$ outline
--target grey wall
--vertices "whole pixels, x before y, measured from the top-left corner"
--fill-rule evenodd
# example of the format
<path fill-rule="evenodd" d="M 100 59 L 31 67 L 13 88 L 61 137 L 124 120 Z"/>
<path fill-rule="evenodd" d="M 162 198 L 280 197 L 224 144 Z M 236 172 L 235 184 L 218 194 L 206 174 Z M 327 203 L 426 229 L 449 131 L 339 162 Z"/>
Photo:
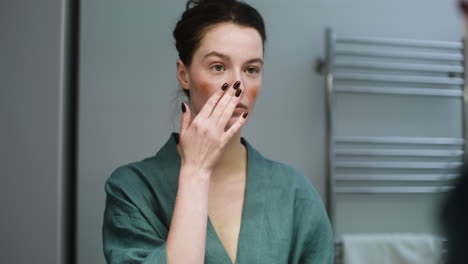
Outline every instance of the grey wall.
<path fill-rule="evenodd" d="M 62 263 L 62 228 L 61 191 L 62 175 L 61 171 L 62 153 L 62 125 L 63 67 L 63 1 L 59 0 L 29 1 L 21 0 L 0 1 L 0 160 L 1 173 L 0 196 L 0 263 L 32 263 L 45 264 Z"/>
<path fill-rule="evenodd" d="M 80 76 L 79 186 L 78 251 L 79 263 L 104 263 L 101 242 L 101 229 L 105 195 L 103 189 L 104 181 L 117 166 L 152 155 L 167 141 L 170 131 L 178 131 L 179 125 L 178 116 L 179 102 L 175 99 L 177 87 L 175 72 L 176 53 L 173 44 L 171 33 L 186 1 L 165 1 L 83 0 L 82 5 L 82 31 Z M 268 157 L 291 164 L 309 177 L 321 195 L 325 198 L 325 113 L 323 77 L 313 72 L 315 58 L 324 55 L 324 27 L 331 27 L 340 35 L 456 41 L 461 39 L 461 20 L 455 7 L 455 1 L 425 0 L 396 0 L 392 1 L 374 0 L 325 0 L 305 1 L 257 0 L 248 2 L 257 7 L 264 17 L 267 25 L 268 40 L 265 59 L 264 84 L 253 115 L 243 131 L 243 135 L 258 149 Z"/>

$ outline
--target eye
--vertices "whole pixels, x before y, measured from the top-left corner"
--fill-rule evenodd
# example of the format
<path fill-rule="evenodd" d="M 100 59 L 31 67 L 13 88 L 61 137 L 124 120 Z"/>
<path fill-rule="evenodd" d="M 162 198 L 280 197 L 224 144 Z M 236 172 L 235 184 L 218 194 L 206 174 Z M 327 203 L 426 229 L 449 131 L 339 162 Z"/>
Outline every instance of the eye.
<path fill-rule="evenodd" d="M 257 74 L 259 71 L 260 70 L 256 67 L 249 67 L 244 71 L 250 74 Z"/>
<path fill-rule="evenodd" d="M 219 72 L 225 70 L 224 66 L 220 64 L 216 64 L 216 65 L 211 66 L 211 70 L 212 69 L 217 72 Z"/>

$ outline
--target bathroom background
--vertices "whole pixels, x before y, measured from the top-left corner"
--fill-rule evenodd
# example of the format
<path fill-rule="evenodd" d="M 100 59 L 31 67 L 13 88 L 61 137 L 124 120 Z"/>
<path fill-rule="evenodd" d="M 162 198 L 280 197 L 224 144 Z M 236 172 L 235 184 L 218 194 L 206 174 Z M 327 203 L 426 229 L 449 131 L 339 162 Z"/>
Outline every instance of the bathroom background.
<path fill-rule="evenodd" d="M 79 12 L 78 109 L 76 194 L 76 263 L 105 263 L 102 252 L 101 229 L 105 195 L 103 188 L 105 180 L 117 166 L 154 155 L 173 131 L 178 131 L 180 101 L 175 73 L 176 51 L 173 44 L 172 30 L 185 5 L 185 0 L 168 1 L 81 0 Z M 63 212 L 75 205 L 68 203 L 65 185 L 70 175 L 63 171 L 66 160 L 64 127 L 67 89 L 65 66 L 67 59 L 65 45 L 69 30 L 66 26 L 72 1 L 58 0 L 28 1 L 0 1 L 0 52 L 1 64 L 0 115 L 2 122 L 0 133 L 2 180 L 0 187 L 1 211 L 0 246 L 4 262 L 27 263 L 63 263 L 68 246 Z M 316 59 L 325 55 L 325 28 L 330 27 L 339 35 L 449 41 L 460 41 L 462 37 L 462 19 L 453 0 L 376 0 L 322 0 L 308 1 L 252 0 L 248 2 L 259 10 L 266 22 L 267 38 L 263 87 L 251 118 L 242 135 L 267 157 L 290 164 L 309 178 L 325 202 L 327 198 L 326 171 L 327 166 L 326 109 L 324 76 L 315 72 Z M 449 127 L 460 128 L 459 107 L 452 107 L 454 112 L 440 117 Z M 413 226 L 410 218 L 402 216 L 393 220 Z M 433 130 L 441 130 L 438 120 L 433 120 Z M 424 225 L 432 225 L 432 218 Z"/>

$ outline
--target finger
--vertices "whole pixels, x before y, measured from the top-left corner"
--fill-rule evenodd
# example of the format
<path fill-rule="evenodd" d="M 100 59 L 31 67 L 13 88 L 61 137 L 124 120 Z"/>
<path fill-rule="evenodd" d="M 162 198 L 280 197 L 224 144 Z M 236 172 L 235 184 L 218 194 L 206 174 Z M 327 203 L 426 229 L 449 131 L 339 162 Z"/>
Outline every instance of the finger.
<path fill-rule="evenodd" d="M 211 96 L 204 105 L 198 114 L 202 117 L 207 118 L 209 117 L 216 105 L 218 101 L 222 98 L 225 93 L 225 92 L 229 86 L 226 82 L 225 84 L 221 85 L 223 86 L 215 92 Z"/>
<path fill-rule="evenodd" d="M 243 114 L 239 116 L 235 123 L 223 134 L 224 140 L 230 141 L 228 140 L 233 137 L 245 124 L 247 122 L 248 116 L 248 112 L 244 112 Z"/>
<path fill-rule="evenodd" d="M 191 112 L 189 107 L 184 103 L 182 103 L 181 106 L 182 113 L 181 120 L 180 134 L 181 134 L 187 130 L 190 125 L 191 121 Z"/>
<path fill-rule="evenodd" d="M 217 124 L 219 120 L 223 115 L 225 111 L 227 106 L 233 101 L 235 101 L 235 94 L 237 94 L 240 89 L 239 90 L 240 82 L 241 81 L 236 81 L 232 87 L 233 88 L 228 90 L 223 98 L 221 98 L 211 114 L 210 117 L 214 124 Z"/>
<path fill-rule="evenodd" d="M 237 105 L 238 104 L 241 97 L 242 97 L 243 91 L 240 87 L 236 92 L 234 97 L 230 100 L 223 111 L 219 116 L 218 121 L 217 119 L 216 124 L 218 127 L 225 128 L 227 124 L 232 117 Z"/>

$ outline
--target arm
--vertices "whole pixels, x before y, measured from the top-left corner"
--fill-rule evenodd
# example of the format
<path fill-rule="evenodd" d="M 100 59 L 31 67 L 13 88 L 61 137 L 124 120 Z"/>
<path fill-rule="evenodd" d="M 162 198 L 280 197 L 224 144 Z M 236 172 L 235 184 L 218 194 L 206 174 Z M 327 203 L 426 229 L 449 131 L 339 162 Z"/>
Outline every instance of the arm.
<path fill-rule="evenodd" d="M 333 235 L 328 218 L 329 217 L 323 217 L 313 226 L 305 226 L 311 223 L 304 223 L 303 229 L 305 229 L 302 250 L 299 263 L 304 264 L 334 264 L 334 242 Z"/>
<path fill-rule="evenodd" d="M 296 233 L 295 249 L 293 257 L 294 259 L 293 263 L 302 264 L 334 264 L 334 241 L 332 229 L 325 209 L 319 197 L 309 182 L 306 186 L 309 187 L 302 190 L 298 190 L 294 207 L 294 226 Z"/>
<path fill-rule="evenodd" d="M 164 226 L 158 219 L 154 219 L 153 225 L 151 225 L 136 206 L 131 202 L 127 193 L 111 178 L 106 182 L 105 189 L 107 194 L 102 231 L 103 239 L 103 248 L 106 261 L 109 264 L 138 263 L 145 264 L 161 264 L 166 263 L 166 243 L 158 227 Z M 119 175 L 128 176 L 130 173 L 127 168 L 122 168 L 115 171 L 113 176 L 119 179 Z"/>
<path fill-rule="evenodd" d="M 167 245 L 168 264 L 204 264 L 208 211 L 209 184 L 211 176 L 227 144 L 246 122 L 246 116 L 239 117 L 237 121 L 225 132 L 226 126 L 231 117 L 240 97 L 240 81 L 234 84 L 234 89 L 225 90 L 230 86 L 226 83 L 211 96 L 192 121 L 191 109 L 182 104 L 182 112 L 179 151 L 181 159 L 181 168 L 179 178 L 179 183 L 173 216 L 171 222 Z"/>
<path fill-rule="evenodd" d="M 209 187 L 209 177 L 202 173 L 194 173 L 193 169 L 185 166 L 181 168 L 180 173 L 179 186 L 171 224 L 166 241 L 162 230 L 164 225 L 157 217 L 151 217 L 151 224 L 132 199 L 131 189 L 137 189 L 142 191 L 140 187 L 130 185 L 121 179 L 134 177 L 133 172 L 126 167 L 118 168 L 106 183 L 105 188 L 107 195 L 103 227 L 103 245 L 105 258 L 108 264 L 140 263 L 145 264 L 188 263 L 204 263 L 207 216 L 208 193 Z"/>
<path fill-rule="evenodd" d="M 173 216 L 171 222 L 170 229 L 167 241 L 167 249 L 168 263 L 203 263 L 205 253 L 208 207 L 209 181 L 210 176 L 206 173 L 199 173 L 189 167 L 181 166 L 179 183 Z"/>

